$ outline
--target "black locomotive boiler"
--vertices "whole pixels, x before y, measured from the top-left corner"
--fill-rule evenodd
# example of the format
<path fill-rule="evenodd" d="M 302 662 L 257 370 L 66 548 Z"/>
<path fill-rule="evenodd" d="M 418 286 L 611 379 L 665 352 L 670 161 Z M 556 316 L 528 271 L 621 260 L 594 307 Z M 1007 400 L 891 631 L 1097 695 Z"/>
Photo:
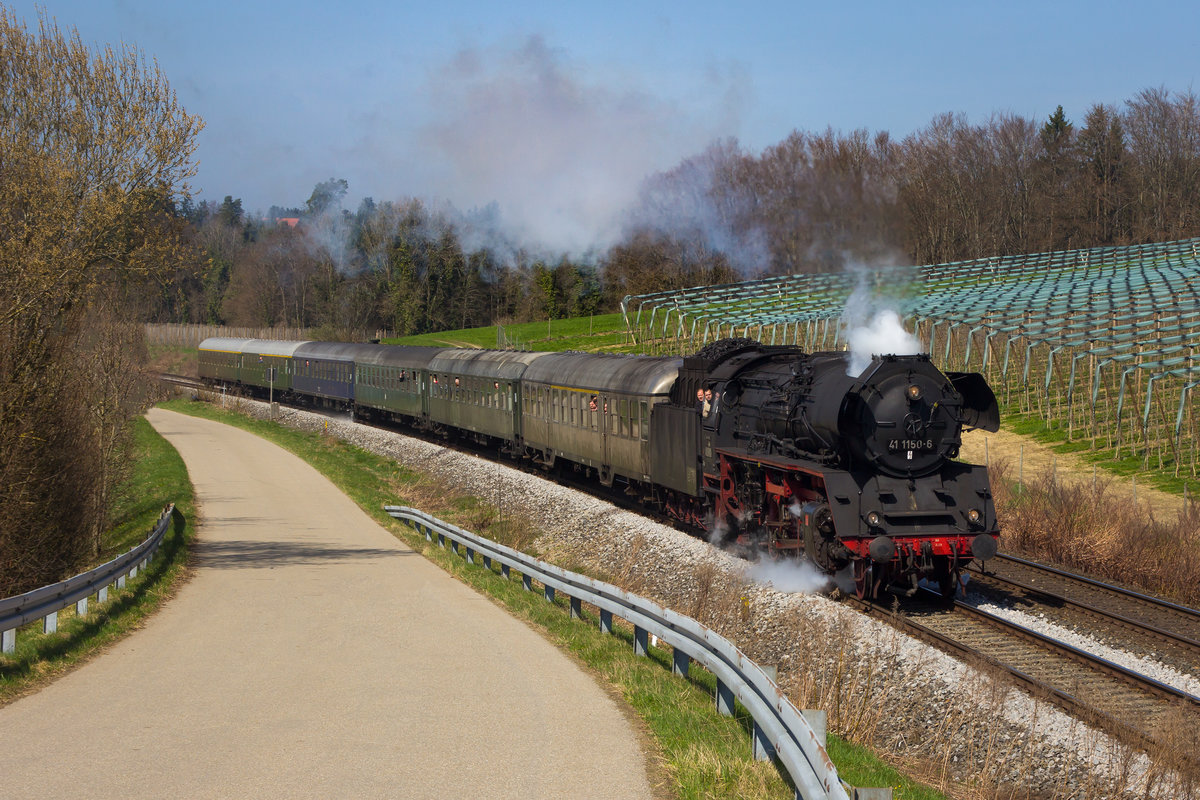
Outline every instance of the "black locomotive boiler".
<path fill-rule="evenodd" d="M 986 469 L 956 461 L 964 428 L 998 429 L 996 398 L 978 373 L 941 373 L 926 356 L 875 356 L 860 375 L 847 375 L 847 353 L 806 353 L 794 347 L 766 346 L 751 340 L 722 340 L 687 358 L 568 353 L 539 353 L 211 338 L 200 345 L 200 377 L 302 401 L 351 409 L 357 417 L 389 421 L 481 443 L 505 454 L 528 458 L 549 470 L 572 469 L 592 475 L 603 485 L 619 487 L 714 539 L 734 541 L 772 556 L 802 555 L 828 573 L 851 570 L 859 596 L 874 596 L 887 586 L 913 591 L 921 579 L 936 582 L 949 597 L 966 563 L 995 555 L 998 529 Z"/>

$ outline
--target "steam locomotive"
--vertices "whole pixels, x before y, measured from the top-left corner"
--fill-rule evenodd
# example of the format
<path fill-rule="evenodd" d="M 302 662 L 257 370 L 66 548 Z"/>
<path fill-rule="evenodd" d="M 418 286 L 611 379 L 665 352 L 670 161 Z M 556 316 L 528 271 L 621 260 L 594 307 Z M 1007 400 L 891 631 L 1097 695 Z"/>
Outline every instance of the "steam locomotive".
<path fill-rule="evenodd" d="M 567 468 L 588 473 L 605 486 L 620 488 L 707 536 L 777 556 L 802 555 L 828 574 L 849 571 L 859 597 L 876 597 L 886 588 L 913 593 L 922 579 L 937 583 L 945 597 L 953 596 L 961 570 L 973 559 L 985 560 L 996 554 L 998 529 L 986 468 L 956 462 L 963 428 L 999 429 L 997 400 L 980 374 L 938 371 L 926 356 L 875 356 L 859 375 L 848 374 L 846 352 L 814 353 L 742 339 L 724 339 L 687 358 L 578 353 L 541 353 L 335 343 L 209 338 L 199 347 L 199 373 L 203 380 L 312 404 L 351 410 L 356 418 L 391 422 L 477 442 L 514 457 L 528 458 L 547 469 Z"/>

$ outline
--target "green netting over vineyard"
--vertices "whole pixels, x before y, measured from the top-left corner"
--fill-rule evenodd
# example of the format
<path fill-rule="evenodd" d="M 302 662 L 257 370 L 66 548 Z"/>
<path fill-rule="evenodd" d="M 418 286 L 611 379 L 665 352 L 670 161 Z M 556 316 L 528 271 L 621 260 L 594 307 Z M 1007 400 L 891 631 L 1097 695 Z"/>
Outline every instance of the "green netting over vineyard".
<path fill-rule="evenodd" d="M 1200 238 L 1167 243 L 1066 251 L 925 266 L 851 270 L 840 274 L 798 275 L 629 297 L 621 304 L 632 338 L 647 352 L 690 351 L 723 336 L 748 336 L 770 344 L 795 344 L 808 350 L 844 349 L 843 310 L 855 290 L 885 297 L 942 368 L 983 371 L 1008 407 L 1041 414 L 1051 424 L 1065 428 L 1071 438 L 1089 438 L 1095 446 L 1142 454 L 1147 465 L 1197 475 L 1200 445 L 1196 407 L 1200 385 Z"/>

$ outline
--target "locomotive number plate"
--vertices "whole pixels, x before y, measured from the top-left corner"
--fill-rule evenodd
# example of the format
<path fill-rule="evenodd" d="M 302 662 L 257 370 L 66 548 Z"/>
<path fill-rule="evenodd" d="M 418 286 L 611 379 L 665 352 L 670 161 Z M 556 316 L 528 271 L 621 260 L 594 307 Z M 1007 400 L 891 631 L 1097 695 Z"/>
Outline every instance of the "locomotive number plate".
<path fill-rule="evenodd" d="M 892 439 L 888 441 L 888 450 L 891 452 L 912 451 L 917 452 L 931 452 L 935 450 L 935 443 L 933 439 Z"/>

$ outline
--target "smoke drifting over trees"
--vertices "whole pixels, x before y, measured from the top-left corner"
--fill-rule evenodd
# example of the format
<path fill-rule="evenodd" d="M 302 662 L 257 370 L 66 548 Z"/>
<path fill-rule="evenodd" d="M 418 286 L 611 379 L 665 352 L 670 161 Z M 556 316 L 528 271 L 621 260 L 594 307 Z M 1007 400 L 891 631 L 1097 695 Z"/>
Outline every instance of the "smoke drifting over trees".
<path fill-rule="evenodd" d="M 252 325 L 282 324 L 335 330 L 387 328 L 403 333 L 610 311 L 626 295 L 772 274 L 840 270 L 852 264 L 918 264 L 1079 247 L 1182 238 L 1200 233 L 1200 111 L 1195 94 L 1148 88 L 1118 108 L 1096 104 L 1075 121 L 1060 107 L 1039 121 L 1002 113 L 977 124 L 947 113 L 900 141 L 885 132 L 798 131 L 759 153 L 746 152 L 734 139 L 716 140 L 666 171 L 638 178 L 645 164 L 599 149 L 577 164 L 547 141 L 619 138 L 620 131 L 596 120 L 625 101 L 571 81 L 545 46 L 535 41 L 513 59 L 510 70 L 487 70 L 465 53 L 454 78 L 462 116 L 447 121 L 436 137 L 459 161 L 462 181 L 473 173 L 495 190 L 496 202 L 464 213 L 443 200 L 364 201 L 354 213 L 339 206 L 347 185 L 335 178 L 318 185 L 304 209 L 275 209 L 269 218 L 246 219 L 233 199 L 186 209 L 197 243 L 210 257 L 208 273 L 157 309 L 156 318 Z M 482 125 L 501 129 L 492 152 L 473 150 L 477 141 L 454 131 Z M 562 106 L 555 133 L 537 133 L 552 124 L 548 107 Z M 297 217 L 296 228 L 276 223 L 275 217 Z M 592 230 L 580 226 L 597 202 Z M 597 175 L 606 158 L 622 167 Z M 576 246 L 581 241 L 611 243 L 588 250 Z M 575 195 L 578 205 L 566 207 L 562 197 Z M 647 120 L 657 111 L 645 103 Z"/>

